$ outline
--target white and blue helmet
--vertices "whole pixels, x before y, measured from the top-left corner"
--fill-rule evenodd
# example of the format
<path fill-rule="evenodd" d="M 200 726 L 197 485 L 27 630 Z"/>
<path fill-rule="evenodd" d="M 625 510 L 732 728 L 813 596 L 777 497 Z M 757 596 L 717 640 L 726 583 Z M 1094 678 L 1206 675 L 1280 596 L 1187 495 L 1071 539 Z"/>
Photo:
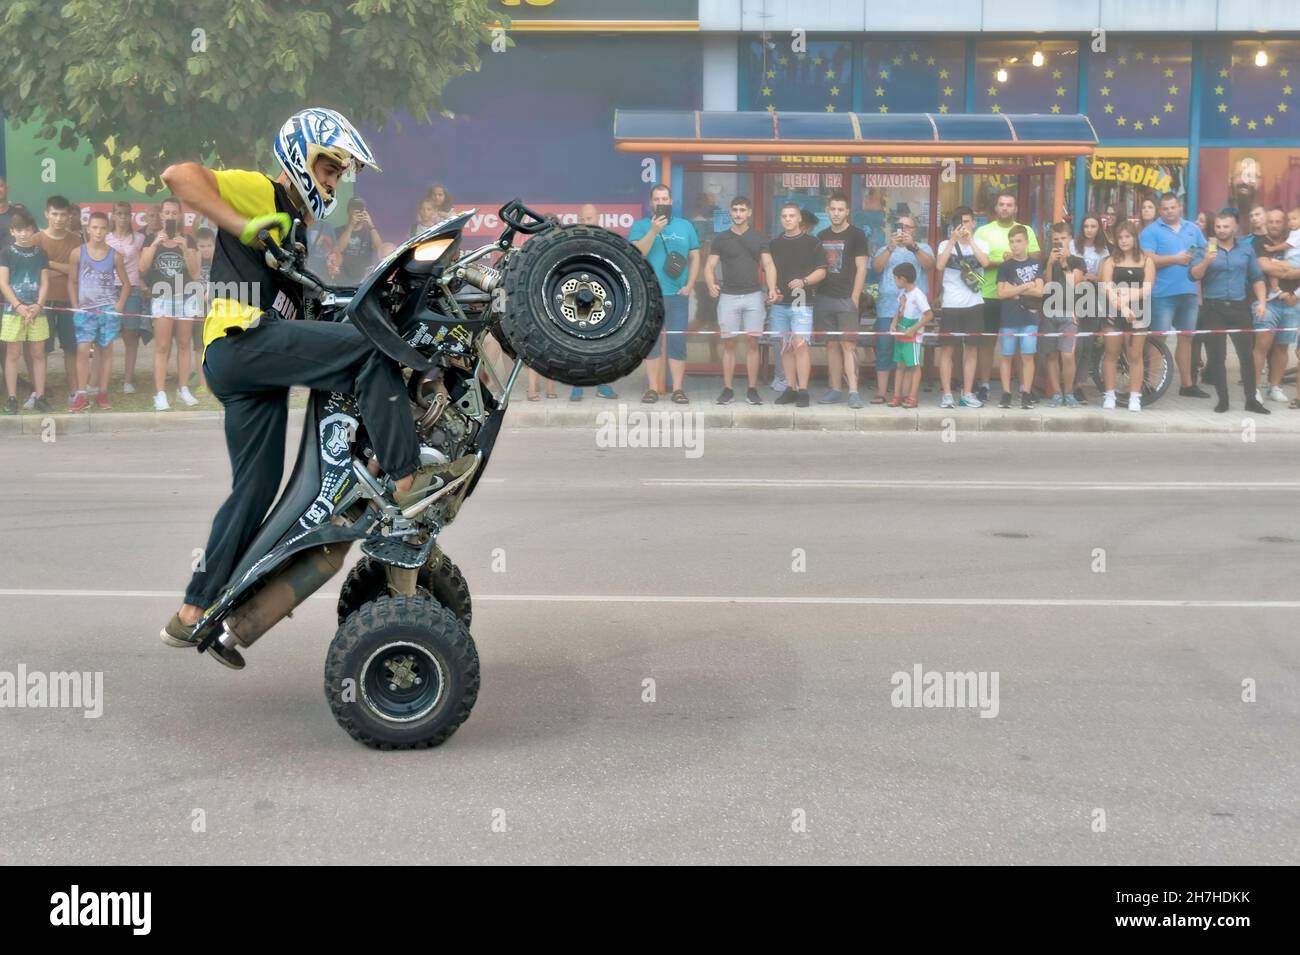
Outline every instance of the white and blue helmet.
<path fill-rule="evenodd" d="M 321 219 L 328 216 L 336 205 L 336 194 L 318 182 L 312 170 L 313 164 L 320 155 L 327 155 L 346 167 L 358 170 L 363 167 L 379 168 L 369 147 L 351 123 L 336 111 L 324 108 L 308 108 L 295 114 L 282 126 L 275 140 L 274 151 L 279 163 L 295 186 L 314 218 Z"/>

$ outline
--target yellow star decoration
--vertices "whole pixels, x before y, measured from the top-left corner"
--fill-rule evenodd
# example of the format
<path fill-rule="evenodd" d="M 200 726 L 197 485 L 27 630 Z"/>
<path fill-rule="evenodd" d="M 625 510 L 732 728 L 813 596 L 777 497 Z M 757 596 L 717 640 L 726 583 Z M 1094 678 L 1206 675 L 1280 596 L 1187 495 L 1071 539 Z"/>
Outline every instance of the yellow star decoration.
<path fill-rule="evenodd" d="M 1110 88 L 1106 86 L 1100 88 L 1100 92 L 1102 96 L 1109 96 L 1110 92 Z"/>
<path fill-rule="evenodd" d="M 949 71 L 946 69 L 941 69 L 939 72 L 939 79 L 949 79 Z"/>
<path fill-rule="evenodd" d="M 994 104 L 990 110 L 994 113 L 1000 113 L 1000 104 Z"/>
<path fill-rule="evenodd" d="M 879 108 L 879 113 L 888 113 L 888 106 L 883 104 Z"/>
<path fill-rule="evenodd" d="M 1173 104 L 1167 102 L 1164 106 L 1164 112 L 1168 113 L 1172 113 L 1174 109 Z"/>
<path fill-rule="evenodd" d="M 769 112 L 774 112 L 774 105 L 769 103 L 768 105 L 767 103 L 766 110 Z"/>
<path fill-rule="evenodd" d="M 1177 95 L 1178 91 L 1178 87 L 1175 85 L 1169 87 L 1169 91 L 1170 95 Z"/>
<path fill-rule="evenodd" d="M 1126 118 L 1122 115 L 1117 118 L 1116 122 L 1118 126 L 1126 126 Z"/>
<path fill-rule="evenodd" d="M 916 52 L 912 52 L 909 57 L 910 61 L 915 62 L 919 60 L 919 54 Z"/>
<path fill-rule="evenodd" d="M 840 92 L 840 88 L 837 86 L 832 86 L 829 93 L 833 96 L 838 96 Z"/>
<path fill-rule="evenodd" d="M 928 65 L 932 66 L 935 65 L 935 56 L 928 56 L 926 61 Z"/>
<path fill-rule="evenodd" d="M 939 104 L 939 112 L 942 114 L 948 112 L 948 106 L 945 104 Z"/>
<path fill-rule="evenodd" d="M 1266 115 L 1264 122 L 1265 122 L 1265 125 L 1273 125 L 1274 121 L 1274 117 L 1271 115 Z"/>
<path fill-rule="evenodd" d="M 1289 85 L 1284 85 L 1283 90 L 1284 95 L 1291 95 L 1292 91 L 1292 87 Z"/>
<path fill-rule="evenodd" d="M 950 85 L 943 88 L 943 96 L 953 96 L 953 89 Z"/>
<path fill-rule="evenodd" d="M 782 56 L 778 61 L 779 65 L 783 66 L 788 65 L 789 61 L 787 57 Z"/>
<path fill-rule="evenodd" d="M 1157 116 L 1150 116 L 1150 125 L 1155 126 L 1159 126 L 1161 119 Z"/>
<path fill-rule="evenodd" d="M 835 111 L 835 108 L 833 104 L 828 104 L 825 108 L 826 112 L 830 113 Z"/>
<path fill-rule="evenodd" d="M 1121 55 L 1118 59 L 1118 63 L 1121 65 L 1127 65 L 1127 56 Z"/>
<path fill-rule="evenodd" d="M 775 78 L 775 70 L 770 70 L 766 72 L 766 76 L 769 80 Z"/>
<path fill-rule="evenodd" d="M 875 95 L 878 97 L 882 97 L 885 95 L 885 91 L 883 87 L 877 86 L 875 89 Z"/>
<path fill-rule="evenodd" d="M 814 60 L 814 64 L 819 66 L 824 63 L 824 59 L 821 55 L 817 55 Z"/>
<path fill-rule="evenodd" d="M 882 79 L 889 79 L 889 74 L 887 69 L 881 69 L 879 72 L 879 77 Z"/>
<path fill-rule="evenodd" d="M 1164 73 L 1165 77 L 1170 78 L 1174 77 L 1174 70 L 1171 68 L 1165 68 Z"/>
<path fill-rule="evenodd" d="M 1223 113 L 1227 111 L 1227 103 L 1220 103 L 1218 106 L 1218 112 Z"/>
<path fill-rule="evenodd" d="M 1058 79 L 1062 78 L 1062 71 L 1059 69 L 1054 69 L 1052 75 L 1054 79 Z"/>
<path fill-rule="evenodd" d="M 1248 121 L 1247 126 L 1248 129 L 1253 130 L 1257 128 L 1257 124 L 1254 119 Z"/>
<path fill-rule="evenodd" d="M 1263 126 L 1273 126 L 1277 118 L 1271 113 L 1265 115 L 1263 119 Z M 1260 124 L 1256 119 L 1248 119 L 1245 125 L 1248 130 L 1254 131 L 1259 128 Z M 1217 105 L 1217 111 L 1222 114 L 1228 112 L 1228 103 L 1222 99 Z M 1214 94 L 1221 98 L 1225 96 L 1225 85 L 1215 85 Z M 1233 114 L 1230 118 L 1231 125 L 1235 127 L 1241 125 L 1241 117 Z M 1277 104 L 1277 113 L 1287 113 L 1287 105 L 1284 101 Z M 1284 96 L 1290 96 L 1293 88 L 1289 85 L 1284 85 L 1282 91 Z M 1278 72 L 1280 76 L 1285 77 L 1289 71 L 1287 67 L 1281 67 Z M 1220 77 L 1229 77 L 1229 69 L 1220 69 L 1219 73 Z M 1235 55 L 1232 59 L 1234 67 L 1242 62 L 1242 58 Z"/>
<path fill-rule="evenodd" d="M 1231 117 L 1230 121 L 1233 126 L 1239 125 L 1241 119 L 1235 115 Z"/>
<path fill-rule="evenodd" d="M 902 57 L 894 57 L 892 61 L 894 65 L 902 65 Z"/>
<path fill-rule="evenodd" d="M 1224 87 L 1221 85 L 1217 85 L 1214 89 L 1216 95 L 1223 95 L 1224 91 Z"/>
<path fill-rule="evenodd" d="M 1140 120 L 1136 120 L 1133 124 L 1133 128 L 1139 131 L 1143 129 L 1145 124 Z"/>
<path fill-rule="evenodd" d="M 1151 62 L 1158 65 L 1161 61 L 1161 57 L 1158 55 L 1151 57 Z"/>
<path fill-rule="evenodd" d="M 1105 113 L 1109 114 L 1114 112 L 1114 108 L 1113 104 L 1107 103 L 1104 108 Z"/>
<path fill-rule="evenodd" d="M 1285 78 L 1289 76 L 1289 69 L 1286 67 L 1282 67 L 1279 71 L 1279 77 Z"/>
<path fill-rule="evenodd" d="M 772 91 L 770 87 L 764 86 L 761 91 L 763 96 L 767 97 L 772 95 Z"/>
<path fill-rule="evenodd" d="M 1229 77 L 1229 72 L 1227 68 L 1222 68 L 1219 72 L 1219 76 L 1225 78 Z"/>
<path fill-rule="evenodd" d="M 1053 113 L 1060 113 L 1061 109 L 1060 104 L 1056 104 L 1054 103 L 1051 107 L 1050 111 Z"/>
<path fill-rule="evenodd" d="M 987 90 L 987 95 L 991 97 L 995 97 L 997 95 L 997 91 L 996 87 L 990 86 Z"/>
<path fill-rule="evenodd" d="M 1145 59 L 1145 55 L 1144 52 L 1140 50 L 1136 52 L 1136 60 L 1141 61 Z"/>
<path fill-rule="evenodd" d="M 833 79 L 835 76 L 835 72 L 828 69 L 825 73 L 825 78 L 829 79 Z"/>
<path fill-rule="evenodd" d="M 1059 97 L 1065 97 L 1065 87 L 1056 87 L 1056 95 Z"/>
<path fill-rule="evenodd" d="M 1279 103 L 1277 108 L 1279 112 L 1283 112 L 1283 113 L 1287 111 L 1288 107 L 1286 103 Z"/>
<path fill-rule="evenodd" d="M 1105 72 L 1105 78 L 1109 79 L 1114 78 L 1114 70 L 1108 68 Z"/>

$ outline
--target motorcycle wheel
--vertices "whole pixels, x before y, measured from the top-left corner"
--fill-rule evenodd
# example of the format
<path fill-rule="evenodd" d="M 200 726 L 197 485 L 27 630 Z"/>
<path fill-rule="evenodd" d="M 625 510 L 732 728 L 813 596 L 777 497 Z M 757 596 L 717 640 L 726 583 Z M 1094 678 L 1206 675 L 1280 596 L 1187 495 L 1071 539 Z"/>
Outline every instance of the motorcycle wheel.
<path fill-rule="evenodd" d="M 368 747 L 387 750 L 428 748 L 445 742 L 468 717 L 477 697 L 480 680 L 478 654 L 468 630 L 450 611 L 428 597 L 383 597 L 368 603 L 347 618 L 330 644 L 325 665 L 325 693 L 336 722 L 351 736 Z"/>
<path fill-rule="evenodd" d="M 419 570 L 416 596 L 432 598 L 455 614 L 467 629 L 472 622 L 472 604 L 470 592 L 463 574 L 450 558 L 445 556 L 435 569 L 427 565 Z M 384 565 L 364 555 L 353 567 L 342 584 L 337 606 L 338 620 L 340 625 L 353 613 L 365 604 L 378 598 L 389 595 Z"/>
<path fill-rule="evenodd" d="M 654 345 L 663 324 L 663 298 L 658 282 L 645 257 L 627 239 L 599 227 L 575 225 L 556 227 L 529 240 L 511 255 L 504 272 L 505 310 L 499 325 L 513 352 L 538 374 L 571 386 L 584 387 L 612 382 L 636 370 Z"/>

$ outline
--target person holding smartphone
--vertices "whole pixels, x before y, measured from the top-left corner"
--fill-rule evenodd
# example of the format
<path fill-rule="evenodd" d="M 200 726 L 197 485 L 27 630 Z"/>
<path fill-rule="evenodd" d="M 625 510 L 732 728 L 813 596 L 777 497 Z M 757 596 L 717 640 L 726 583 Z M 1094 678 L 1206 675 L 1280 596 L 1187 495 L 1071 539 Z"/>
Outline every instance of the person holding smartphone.
<path fill-rule="evenodd" d="M 356 196 L 347 203 L 347 222 L 339 230 L 335 239 L 335 249 L 332 255 L 331 271 L 337 268 L 340 284 L 354 286 L 360 283 L 375 262 L 377 252 L 383 245 L 383 241 L 370 216 L 364 200 Z"/>
<path fill-rule="evenodd" d="M 170 409 L 165 387 L 167 366 L 174 337 L 177 348 L 177 400 L 190 407 L 198 404 L 188 387 L 192 358 L 192 338 L 198 314 L 198 303 L 194 296 L 187 293 L 186 284 L 197 280 L 199 274 L 198 247 L 182 230 L 182 206 L 176 198 L 169 198 L 162 203 L 160 229 L 147 239 L 140 256 L 139 271 L 151 296 L 152 326 L 155 340 L 153 364 L 156 412 Z"/>
<path fill-rule="evenodd" d="M 674 216 L 671 189 L 662 183 L 655 185 L 650 194 L 650 216 L 633 222 L 628 238 L 647 259 L 658 279 L 664 299 L 664 330 L 645 362 L 648 387 L 642 398 L 643 403 L 656 403 L 665 389 L 663 348 L 665 339 L 672 386 L 671 399 L 674 403 L 687 404 L 689 400 L 683 389 L 687 354 L 686 333 L 689 317 L 689 297 L 698 277 L 700 243 L 696 229 L 689 220 Z"/>

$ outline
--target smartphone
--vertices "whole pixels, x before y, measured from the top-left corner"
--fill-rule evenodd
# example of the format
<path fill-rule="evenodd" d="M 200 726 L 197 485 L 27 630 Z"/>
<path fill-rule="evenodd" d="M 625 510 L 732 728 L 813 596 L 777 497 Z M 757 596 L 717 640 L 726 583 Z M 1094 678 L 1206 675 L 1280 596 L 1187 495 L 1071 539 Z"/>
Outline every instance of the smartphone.
<path fill-rule="evenodd" d="M 1209 237 L 1207 245 L 1207 249 L 1212 252 L 1217 251 L 1217 237 Z"/>
<path fill-rule="evenodd" d="M 164 224 L 164 228 L 166 235 L 169 239 L 175 238 L 177 234 L 177 224 L 175 220 L 166 220 Z"/>
<path fill-rule="evenodd" d="M 661 204 L 653 207 L 653 216 L 656 217 L 671 218 L 672 210 L 672 206 L 669 204 Z"/>

